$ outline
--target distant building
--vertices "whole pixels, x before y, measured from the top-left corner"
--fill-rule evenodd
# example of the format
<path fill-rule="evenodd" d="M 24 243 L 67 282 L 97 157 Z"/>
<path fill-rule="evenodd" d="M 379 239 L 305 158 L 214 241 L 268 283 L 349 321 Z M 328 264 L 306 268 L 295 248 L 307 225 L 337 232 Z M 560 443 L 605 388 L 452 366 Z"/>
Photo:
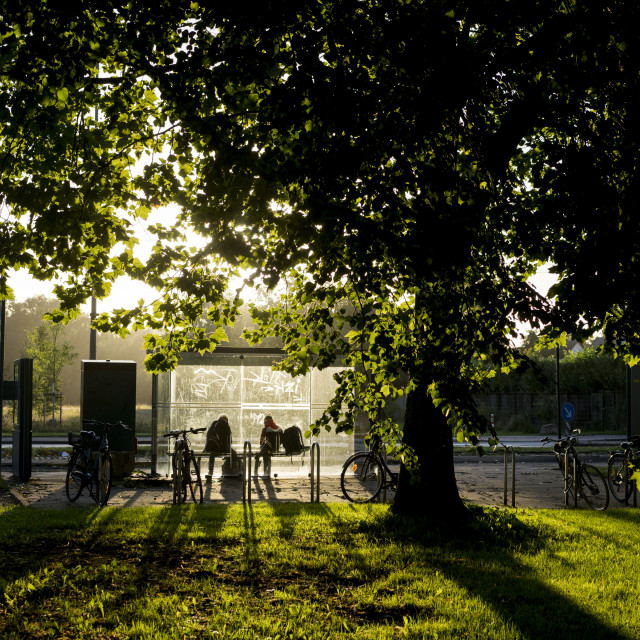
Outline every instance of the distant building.
<path fill-rule="evenodd" d="M 584 351 L 585 345 L 575 340 L 567 340 L 567 348 L 569 352 L 574 354 Z M 597 349 L 604 344 L 604 337 L 597 337 L 590 342 L 587 346 L 591 348 Z"/>

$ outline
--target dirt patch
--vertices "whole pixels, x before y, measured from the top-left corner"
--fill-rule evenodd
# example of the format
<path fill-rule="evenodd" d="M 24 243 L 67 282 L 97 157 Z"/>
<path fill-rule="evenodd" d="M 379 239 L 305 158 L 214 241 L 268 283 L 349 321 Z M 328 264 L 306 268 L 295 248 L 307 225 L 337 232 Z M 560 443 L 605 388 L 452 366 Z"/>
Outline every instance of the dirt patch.
<path fill-rule="evenodd" d="M 8 490 L 0 489 L 0 507 L 14 506 L 20 504 L 19 500 Z"/>

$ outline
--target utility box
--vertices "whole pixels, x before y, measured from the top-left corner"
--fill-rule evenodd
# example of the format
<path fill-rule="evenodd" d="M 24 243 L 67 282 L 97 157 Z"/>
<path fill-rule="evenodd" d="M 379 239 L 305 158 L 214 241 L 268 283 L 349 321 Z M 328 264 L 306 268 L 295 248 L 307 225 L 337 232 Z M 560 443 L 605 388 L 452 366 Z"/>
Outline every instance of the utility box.
<path fill-rule="evenodd" d="M 12 439 L 12 474 L 22 481 L 30 480 L 31 474 L 32 442 L 32 394 L 33 360 L 29 358 L 22 358 L 14 362 L 14 421 Z"/>
<path fill-rule="evenodd" d="M 114 474 L 117 478 L 130 474 L 135 466 L 136 439 L 135 434 L 136 384 L 136 365 L 135 361 L 113 360 L 81 360 L 81 419 L 94 420 L 110 423 L 122 422 L 133 430 L 130 431 L 115 427 L 109 434 L 109 446 L 112 453 Z M 99 427 L 87 427 L 99 434 L 103 433 Z"/>
<path fill-rule="evenodd" d="M 640 435 L 640 365 L 635 365 L 627 369 L 627 396 L 628 400 L 627 437 L 634 435 Z"/>

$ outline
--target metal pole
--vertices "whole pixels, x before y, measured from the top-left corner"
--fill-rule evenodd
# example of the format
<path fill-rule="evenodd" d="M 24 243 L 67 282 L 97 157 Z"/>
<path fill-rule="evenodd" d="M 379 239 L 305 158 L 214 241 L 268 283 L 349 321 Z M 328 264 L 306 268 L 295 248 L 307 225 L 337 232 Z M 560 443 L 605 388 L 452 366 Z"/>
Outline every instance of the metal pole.
<path fill-rule="evenodd" d="M 512 507 L 516 507 L 515 501 L 515 497 L 516 493 L 515 488 L 516 482 L 515 478 L 516 464 L 516 456 L 515 449 L 511 446 L 512 464 Z"/>
<path fill-rule="evenodd" d="M 631 438 L 632 427 L 631 420 L 631 411 L 632 403 L 631 398 L 632 380 L 632 376 L 631 367 L 627 365 L 626 370 L 625 384 L 626 396 L 626 402 L 627 418 L 626 423 L 627 439 Z"/>
<path fill-rule="evenodd" d="M 314 442 L 311 447 L 310 458 L 311 456 L 311 502 L 320 502 L 320 454 L 318 442 Z M 316 462 L 316 456 L 317 458 L 317 465 Z"/>
<path fill-rule="evenodd" d="M 565 502 L 565 506 L 569 506 L 569 497 L 568 493 L 569 489 L 569 467 L 568 452 L 569 451 L 565 450 L 564 457 L 564 486 Z"/>
<path fill-rule="evenodd" d="M 96 300 L 95 296 L 91 296 L 91 312 L 90 319 L 91 317 L 90 339 L 89 360 L 97 360 L 96 332 L 93 327 L 93 323 L 97 315 L 96 310 Z M 99 120 L 99 111 L 97 105 L 94 111 L 94 116 L 97 124 Z M 99 74 L 99 68 L 98 70 L 98 76 Z"/>
<path fill-rule="evenodd" d="M 385 504 L 387 500 L 386 493 L 386 482 L 383 484 L 382 499 L 382 500 Z M 386 448 L 383 457 L 383 459 L 386 465 L 387 460 L 387 457 Z M 382 472 L 384 473 L 384 480 L 386 481 L 386 472 Z M 313 465 L 313 460 L 312 463 Z"/>
<path fill-rule="evenodd" d="M 629 469 L 627 452 L 625 449 L 624 462 L 624 499 L 625 497 L 624 503 L 627 507 L 629 503 L 628 497 L 629 499 Z"/>
<path fill-rule="evenodd" d="M 555 353 L 556 361 L 556 410 L 557 414 L 558 434 L 558 439 L 562 439 L 562 431 L 561 410 L 560 387 L 560 351 L 559 346 L 556 346 L 556 355 Z"/>
<path fill-rule="evenodd" d="M 4 401 L 3 393 L 4 381 L 4 356 L 5 334 L 5 314 L 6 308 L 5 301 L 3 298 L 0 302 L 0 478 L 2 474 L 1 471 L 2 445 L 3 425 Z"/>
<path fill-rule="evenodd" d="M 251 442 L 247 439 L 244 444 L 243 456 L 244 460 L 243 481 L 243 504 L 247 503 L 251 504 L 251 488 L 250 484 L 251 472 Z"/>
<path fill-rule="evenodd" d="M 508 500 L 508 447 L 504 447 L 504 498 L 503 502 L 506 507 Z"/>
<path fill-rule="evenodd" d="M 97 360 L 96 331 L 93 327 L 93 323 L 97 315 L 96 308 L 96 300 L 95 296 L 92 296 L 91 301 L 91 311 L 90 318 L 91 322 L 90 335 L 89 360 Z"/>
<path fill-rule="evenodd" d="M 578 509 L 577 508 L 578 504 L 578 491 L 580 487 L 580 480 L 578 475 L 577 464 L 577 459 L 574 454 L 573 461 L 573 467 L 574 489 L 574 508 Z"/>
<path fill-rule="evenodd" d="M 151 426 L 151 475 L 153 476 L 157 475 L 158 436 L 158 374 L 152 374 L 152 403 Z"/>
<path fill-rule="evenodd" d="M 511 506 L 515 507 L 515 449 L 509 446 L 505 446 L 504 451 L 504 491 L 503 502 L 506 507 L 508 503 L 508 464 L 509 458 L 508 454 L 511 450 Z"/>

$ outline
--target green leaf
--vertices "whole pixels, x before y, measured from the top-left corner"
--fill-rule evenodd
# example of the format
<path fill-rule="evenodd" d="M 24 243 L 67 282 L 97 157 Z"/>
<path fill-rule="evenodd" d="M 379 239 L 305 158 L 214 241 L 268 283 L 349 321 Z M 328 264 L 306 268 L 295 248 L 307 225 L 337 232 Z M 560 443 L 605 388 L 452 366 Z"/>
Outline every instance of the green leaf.
<path fill-rule="evenodd" d="M 229 341 L 225 330 L 222 326 L 216 329 L 211 335 L 211 339 L 217 343 Z"/>

